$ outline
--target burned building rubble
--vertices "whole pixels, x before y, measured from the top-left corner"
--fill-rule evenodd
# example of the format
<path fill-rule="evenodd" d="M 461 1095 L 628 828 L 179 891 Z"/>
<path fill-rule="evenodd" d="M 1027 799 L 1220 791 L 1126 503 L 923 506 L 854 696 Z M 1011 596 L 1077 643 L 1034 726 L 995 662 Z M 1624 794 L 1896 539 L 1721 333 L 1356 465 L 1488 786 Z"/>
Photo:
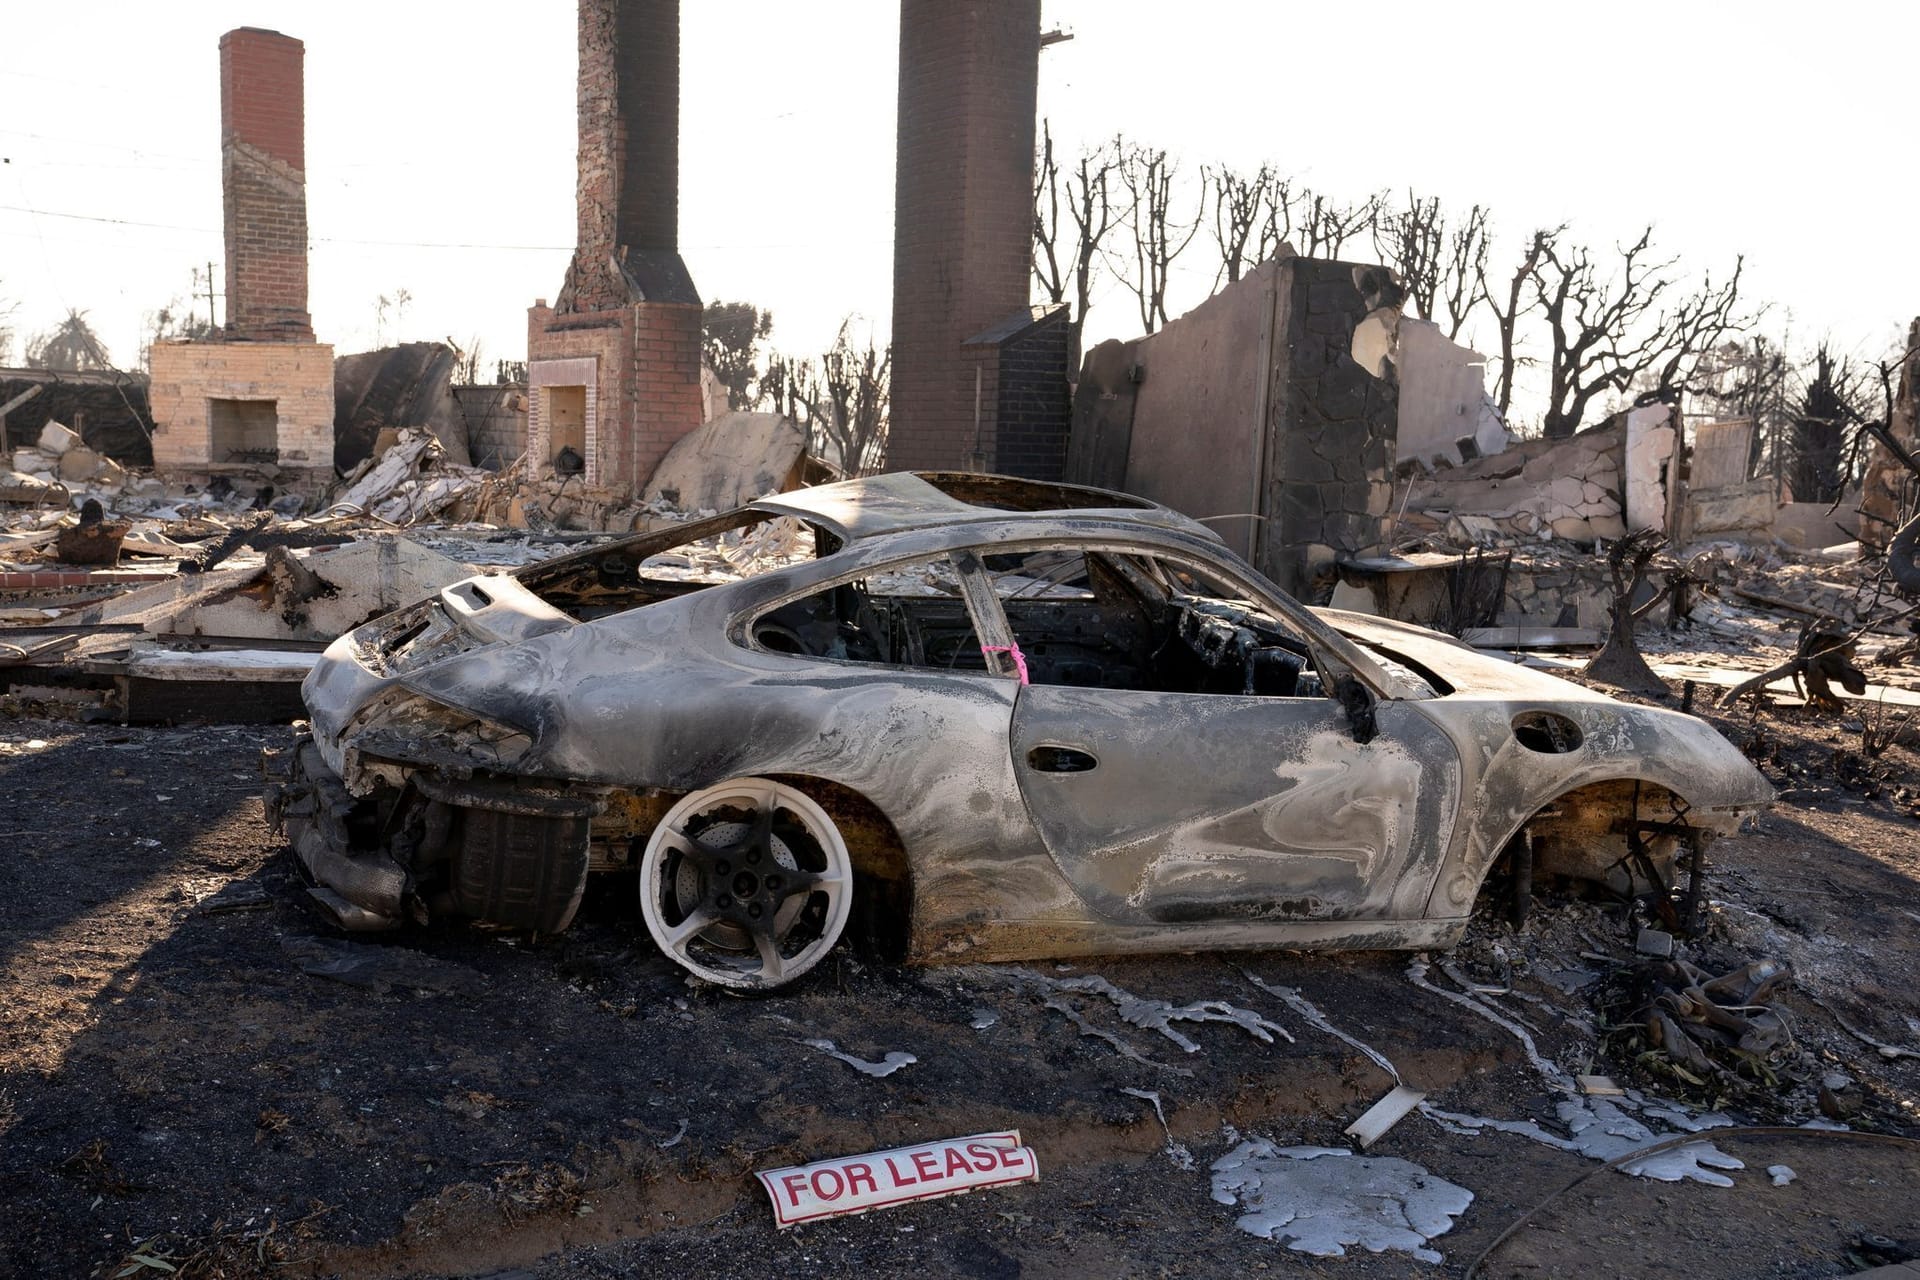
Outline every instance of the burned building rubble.
<path fill-rule="evenodd" d="M 1675 551 L 1722 546 L 1757 549 L 1761 559 L 1812 552 L 1860 537 L 1861 521 L 1894 527 L 1874 505 L 1797 503 L 1775 477 L 1748 475 L 1756 427 L 1750 420 L 1689 422 L 1676 402 L 1632 404 L 1570 438 L 1516 440 L 1484 391 L 1484 359 L 1403 310 L 1404 292 L 1384 267 L 1298 258 L 1284 250 L 1146 339 L 1104 342 L 1087 353 L 1076 388 L 1063 471 L 1068 478 L 1154 497 L 1207 522 L 1238 551 L 1302 599 L 1326 601 L 1482 638 L 1553 631 L 1561 640 L 1586 638 L 1607 621 L 1608 575 L 1597 549 L 1644 530 L 1658 533 Z M 1889 510 L 1904 500 L 1905 469 L 1884 446 L 1869 481 Z M 1913 429 L 1896 411 L 1893 434 Z"/>

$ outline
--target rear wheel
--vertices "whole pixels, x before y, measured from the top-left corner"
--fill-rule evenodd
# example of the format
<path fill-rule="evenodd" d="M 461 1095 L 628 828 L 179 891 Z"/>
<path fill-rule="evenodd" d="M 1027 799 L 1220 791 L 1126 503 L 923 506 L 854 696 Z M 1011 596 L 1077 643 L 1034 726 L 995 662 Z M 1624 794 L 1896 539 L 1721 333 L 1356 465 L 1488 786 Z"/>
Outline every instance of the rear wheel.
<path fill-rule="evenodd" d="M 789 785 L 759 778 L 741 778 L 689 794 L 668 811 L 648 842 L 640 867 L 641 909 L 651 936 L 672 959 L 705 980 L 735 989 L 774 989 L 809 971 L 832 949 L 845 927 L 851 903 L 852 873 L 847 847 L 835 824 L 813 799 Z"/>
<path fill-rule="evenodd" d="M 487 922 L 546 933 L 560 932 L 572 921 L 583 896 L 587 878 L 591 819 L 585 816 L 555 817 L 518 814 L 467 807 L 462 812 L 461 831 L 452 867 L 452 897 L 459 912 Z"/>

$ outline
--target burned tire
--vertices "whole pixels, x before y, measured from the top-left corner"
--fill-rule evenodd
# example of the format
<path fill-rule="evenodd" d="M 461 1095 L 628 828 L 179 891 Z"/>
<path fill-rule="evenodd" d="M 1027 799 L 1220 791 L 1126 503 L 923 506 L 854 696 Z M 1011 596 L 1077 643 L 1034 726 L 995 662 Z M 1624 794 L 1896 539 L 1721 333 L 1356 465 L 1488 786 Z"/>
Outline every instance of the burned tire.
<path fill-rule="evenodd" d="M 546 933 L 563 931 L 574 917 L 583 896 L 588 873 L 590 818 L 537 816 L 466 807 L 462 813 L 461 832 L 452 867 L 451 890 L 456 908 L 463 914 L 487 922 Z"/>

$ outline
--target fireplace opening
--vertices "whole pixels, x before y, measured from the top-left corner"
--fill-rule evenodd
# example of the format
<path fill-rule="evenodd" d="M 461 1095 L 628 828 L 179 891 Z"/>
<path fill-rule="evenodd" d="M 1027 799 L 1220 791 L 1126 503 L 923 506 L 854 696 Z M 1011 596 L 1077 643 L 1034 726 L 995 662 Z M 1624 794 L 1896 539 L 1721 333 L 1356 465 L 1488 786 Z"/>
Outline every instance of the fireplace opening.
<path fill-rule="evenodd" d="M 276 400 L 232 399 L 209 399 L 209 461 L 215 465 L 275 462 L 278 458 L 278 409 Z"/>

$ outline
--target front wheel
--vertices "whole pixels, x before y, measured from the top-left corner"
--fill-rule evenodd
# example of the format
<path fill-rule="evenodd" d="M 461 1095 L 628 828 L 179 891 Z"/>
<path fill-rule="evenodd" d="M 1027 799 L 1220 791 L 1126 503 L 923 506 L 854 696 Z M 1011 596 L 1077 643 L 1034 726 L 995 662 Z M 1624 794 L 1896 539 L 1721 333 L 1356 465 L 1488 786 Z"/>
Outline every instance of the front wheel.
<path fill-rule="evenodd" d="M 851 903 L 852 875 L 849 854 L 835 824 L 811 798 L 789 785 L 761 778 L 740 778 L 689 794 L 670 809 L 651 836 L 640 866 L 640 908 L 651 936 L 672 959 L 703 979 L 733 989 L 767 990 L 786 985 L 811 969 L 834 947 L 846 924 Z"/>

